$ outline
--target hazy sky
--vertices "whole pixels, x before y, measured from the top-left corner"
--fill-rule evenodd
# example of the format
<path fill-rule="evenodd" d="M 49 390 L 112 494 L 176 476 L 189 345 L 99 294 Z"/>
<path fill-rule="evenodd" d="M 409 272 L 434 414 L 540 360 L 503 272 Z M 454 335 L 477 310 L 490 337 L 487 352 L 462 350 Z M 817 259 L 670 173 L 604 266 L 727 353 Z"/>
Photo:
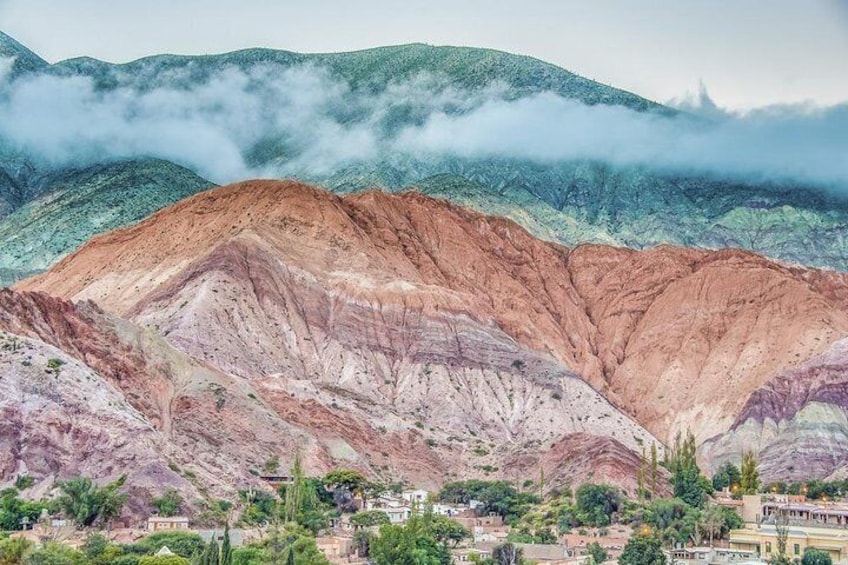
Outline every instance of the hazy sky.
<path fill-rule="evenodd" d="M 84 54 L 119 63 L 154 53 L 211 53 L 256 46 L 308 52 L 339 51 L 410 42 L 490 47 L 537 57 L 589 77 L 662 102 L 696 91 L 702 80 L 718 105 L 735 109 L 809 101 L 827 105 L 848 100 L 848 0 L 581 0 L 523 0 L 515 3 L 496 0 L 312 0 L 299 2 L 275 0 L 0 0 L 0 28 L 51 62 Z"/>

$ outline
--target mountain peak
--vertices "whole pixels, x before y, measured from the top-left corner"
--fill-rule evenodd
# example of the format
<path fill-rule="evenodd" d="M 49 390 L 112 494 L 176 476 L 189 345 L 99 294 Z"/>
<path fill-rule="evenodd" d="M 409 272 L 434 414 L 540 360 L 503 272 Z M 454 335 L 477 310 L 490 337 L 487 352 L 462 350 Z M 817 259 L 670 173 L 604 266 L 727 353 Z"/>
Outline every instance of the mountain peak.
<path fill-rule="evenodd" d="M 26 72 L 42 69 L 50 65 L 46 61 L 12 37 L 0 31 L 0 58 L 14 58 L 13 71 L 13 76 Z"/>

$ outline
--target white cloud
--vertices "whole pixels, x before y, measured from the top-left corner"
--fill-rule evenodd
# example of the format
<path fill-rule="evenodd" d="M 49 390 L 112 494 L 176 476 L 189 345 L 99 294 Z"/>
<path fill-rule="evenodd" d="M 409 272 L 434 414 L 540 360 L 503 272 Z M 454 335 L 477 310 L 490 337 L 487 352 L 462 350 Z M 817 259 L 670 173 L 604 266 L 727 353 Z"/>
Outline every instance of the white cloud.
<path fill-rule="evenodd" d="M 130 87 L 98 91 L 88 78 L 41 75 L 10 80 L 10 60 L 0 60 L 0 136 L 19 149 L 52 164 L 84 163 L 119 157 L 158 156 L 183 164 L 220 183 L 281 170 L 326 173 L 345 163 L 384 159 L 392 155 L 523 158 L 544 163 L 576 159 L 588 159 L 681 173 L 695 172 L 747 180 L 790 181 L 848 188 L 848 105 L 821 108 L 803 105 L 766 108 L 738 115 L 717 108 L 703 90 L 694 100 L 680 102 L 687 111 L 707 116 L 694 119 L 690 114 L 669 118 L 613 106 L 589 106 L 548 93 L 507 101 L 507 85 L 496 83 L 473 93 L 455 88 L 439 76 L 422 74 L 409 81 L 394 83 L 379 94 L 364 96 L 331 77 L 325 69 L 306 66 L 283 69 L 263 65 L 244 71 L 231 67 L 188 89 L 160 88 L 140 92 Z M 274 147 L 269 154 L 281 156 L 263 170 L 250 166 L 248 157 L 261 141 Z"/>

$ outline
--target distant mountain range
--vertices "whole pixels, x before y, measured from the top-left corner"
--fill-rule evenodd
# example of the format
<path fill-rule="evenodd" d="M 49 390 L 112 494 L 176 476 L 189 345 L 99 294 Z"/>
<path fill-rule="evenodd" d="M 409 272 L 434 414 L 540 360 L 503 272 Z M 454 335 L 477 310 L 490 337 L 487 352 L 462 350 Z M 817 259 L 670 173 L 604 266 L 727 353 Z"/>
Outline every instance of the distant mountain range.
<path fill-rule="evenodd" d="M 792 263 L 848 270 L 848 200 L 817 189 L 784 183 L 742 182 L 709 176 L 654 171 L 647 167 L 621 167 L 590 159 L 541 162 L 518 157 L 454 155 L 379 150 L 367 157 L 345 156 L 315 169 L 311 139 L 305 140 L 306 131 L 330 124 L 348 131 L 362 126 L 389 138 L 408 127 L 424 124 L 435 113 L 459 117 L 492 100 L 515 101 L 546 93 L 588 105 L 618 107 L 653 115 L 662 120 L 698 120 L 621 90 L 602 85 L 536 59 L 483 49 L 440 47 L 417 44 L 346 53 L 309 55 L 261 48 L 208 56 L 158 55 L 119 65 L 82 57 L 50 65 L 7 36 L 0 34 L 0 54 L 15 57 L 11 81 L 43 76 L 90 79 L 95 97 L 119 91 L 141 97 L 160 90 L 191 96 L 198 87 L 224 88 L 216 82 L 234 71 L 244 74 L 243 92 L 261 92 L 257 99 L 271 110 L 281 103 L 286 115 L 304 111 L 314 93 L 297 91 L 313 79 L 319 88 L 338 89 L 314 113 L 328 122 L 289 122 L 272 112 L 264 122 L 272 123 L 239 148 L 248 174 L 299 178 L 343 193 L 377 187 L 396 192 L 410 187 L 484 211 L 509 217 L 539 236 L 567 244 L 598 242 L 640 249 L 664 243 L 703 248 L 738 247 Z M 142 195 L 152 187 L 125 185 L 120 207 L 109 201 L 108 191 L 81 187 L 88 205 L 111 217 L 108 223 L 67 221 L 61 199 L 45 196 L 55 190 L 54 178 L 85 178 L 89 169 L 107 164 L 120 177 L 133 178 L 137 160 L 157 154 L 114 157 L 101 147 L 102 163 L 89 156 L 82 162 L 65 161 L 60 168 L 6 139 L 6 159 L 0 161 L 0 207 L 8 215 L 36 197 L 46 199 L 7 218 L 1 233 L 17 233 L 22 225 L 38 225 L 39 232 L 68 234 L 51 243 L 49 254 L 35 251 L 40 242 L 23 232 L 10 248 L 0 249 L 0 265 L 9 280 L 45 267 L 95 233 L 136 221 L 155 209 L 212 184 L 174 167 L 162 166 L 156 185 L 170 187 L 149 198 Z M 282 75 L 305 68 L 319 77 L 279 83 Z M 416 89 L 443 101 L 421 100 L 403 89 Z M 63 182 L 62 193 L 74 193 L 73 183 Z M 290 102 L 299 95 L 308 100 Z M 79 216 L 80 209 L 66 213 Z"/>

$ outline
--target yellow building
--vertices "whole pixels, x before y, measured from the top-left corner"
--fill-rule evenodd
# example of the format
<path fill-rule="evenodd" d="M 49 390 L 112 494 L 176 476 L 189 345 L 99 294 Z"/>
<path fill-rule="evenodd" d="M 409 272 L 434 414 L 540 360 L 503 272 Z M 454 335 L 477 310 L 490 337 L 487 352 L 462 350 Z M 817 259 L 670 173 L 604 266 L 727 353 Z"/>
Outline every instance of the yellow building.
<path fill-rule="evenodd" d="M 147 531 L 154 532 L 176 530 L 189 530 L 189 518 L 180 516 L 174 517 L 164 517 L 154 516 L 147 519 Z"/>
<path fill-rule="evenodd" d="M 787 525 L 786 553 L 789 558 L 802 557 L 805 550 L 809 548 L 817 549 L 828 552 L 835 563 L 848 563 L 848 529 L 806 526 Z M 757 525 L 750 524 L 744 529 L 730 531 L 730 545 L 732 549 L 754 551 L 764 557 L 769 557 L 778 551 L 778 536 L 777 527 L 771 524 Z"/>

